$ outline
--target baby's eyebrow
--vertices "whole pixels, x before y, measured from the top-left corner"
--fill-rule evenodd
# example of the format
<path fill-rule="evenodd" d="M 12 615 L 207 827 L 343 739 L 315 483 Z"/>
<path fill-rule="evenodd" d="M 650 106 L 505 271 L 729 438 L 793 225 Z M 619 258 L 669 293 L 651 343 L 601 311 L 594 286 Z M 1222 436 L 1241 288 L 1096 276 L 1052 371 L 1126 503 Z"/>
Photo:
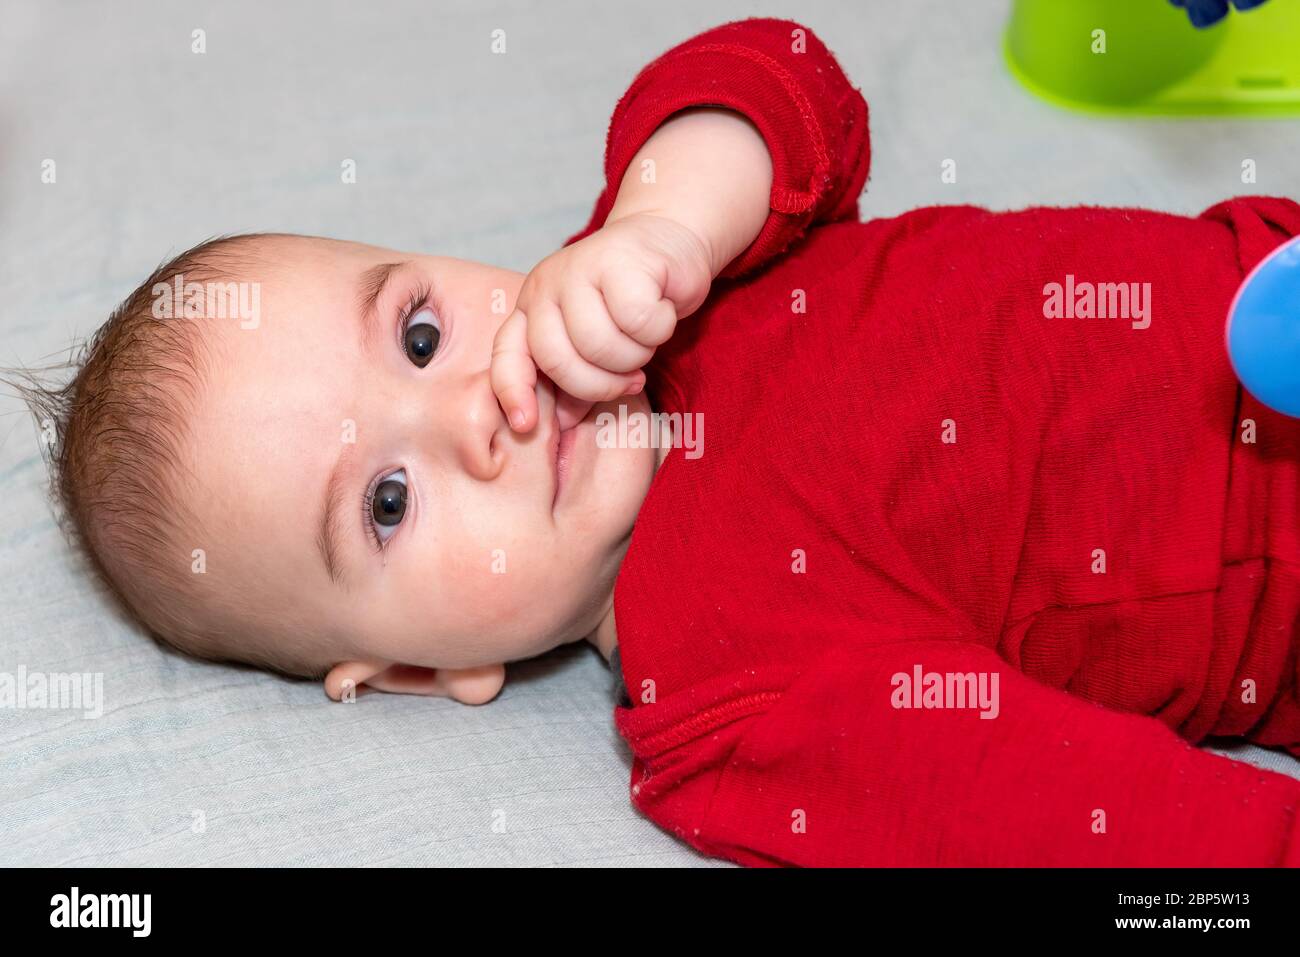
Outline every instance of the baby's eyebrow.
<path fill-rule="evenodd" d="M 392 273 L 408 263 L 405 262 L 381 263 L 362 272 L 359 279 L 358 294 L 363 335 L 367 345 L 369 334 L 374 325 L 371 321 L 375 307 Z"/>
<path fill-rule="evenodd" d="M 343 532 L 341 518 L 344 513 L 342 507 L 346 467 L 352 446 L 345 443 L 327 481 L 317 540 L 318 548 L 331 581 L 336 584 L 342 584 L 343 572 L 339 558 L 339 545 Z"/>

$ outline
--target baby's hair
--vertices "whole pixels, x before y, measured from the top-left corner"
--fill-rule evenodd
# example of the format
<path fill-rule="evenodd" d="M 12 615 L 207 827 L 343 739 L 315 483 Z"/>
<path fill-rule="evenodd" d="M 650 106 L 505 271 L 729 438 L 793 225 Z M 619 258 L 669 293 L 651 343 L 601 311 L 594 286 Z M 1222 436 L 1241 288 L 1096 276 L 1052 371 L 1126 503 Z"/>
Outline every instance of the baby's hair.
<path fill-rule="evenodd" d="M 204 594 L 204 576 L 192 573 L 190 542 L 203 540 L 195 513 L 184 504 L 195 477 L 184 456 L 187 427 L 213 355 L 194 320 L 155 316 L 155 286 L 176 281 L 205 283 L 223 281 L 236 266 L 255 264 L 246 247 L 273 234 L 245 234 L 209 239 L 162 264 L 111 313 L 110 319 L 61 364 L 5 371 L 0 378 L 23 398 L 36 420 L 61 529 L 84 555 L 124 611 L 159 641 L 191 656 L 214 661 L 240 661 L 294 676 L 322 678 L 322 664 L 297 659 L 290 648 L 272 648 L 215 624 L 231 616 L 194 614 L 195 609 L 212 604 L 213 588 Z M 64 385 L 51 384 L 51 375 L 73 371 Z"/>

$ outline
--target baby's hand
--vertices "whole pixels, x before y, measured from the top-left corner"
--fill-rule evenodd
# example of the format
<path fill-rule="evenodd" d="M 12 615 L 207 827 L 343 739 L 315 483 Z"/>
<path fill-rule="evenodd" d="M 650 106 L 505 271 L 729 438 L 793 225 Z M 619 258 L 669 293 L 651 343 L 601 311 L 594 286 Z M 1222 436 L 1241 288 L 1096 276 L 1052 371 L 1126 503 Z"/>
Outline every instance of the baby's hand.
<path fill-rule="evenodd" d="M 660 345 L 671 337 L 678 321 L 696 311 L 707 297 L 712 279 L 709 249 L 693 231 L 670 218 L 650 213 L 635 213 L 608 223 L 591 235 L 546 257 L 525 278 L 513 311 L 496 335 L 491 362 L 491 385 L 513 429 L 526 432 L 536 424 L 538 413 L 535 389 L 539 368 L 564 392 L 589 404 L 640 391 L 646 378 L 641 370 Z"/>

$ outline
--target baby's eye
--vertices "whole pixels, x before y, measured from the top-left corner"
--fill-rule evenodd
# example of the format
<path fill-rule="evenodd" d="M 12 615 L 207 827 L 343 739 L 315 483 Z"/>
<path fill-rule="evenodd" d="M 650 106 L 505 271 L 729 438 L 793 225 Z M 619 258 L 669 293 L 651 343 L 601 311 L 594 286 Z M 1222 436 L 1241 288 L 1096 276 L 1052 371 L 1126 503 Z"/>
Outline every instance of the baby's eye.
<path fill-rule="evenodd" d="M 440 322 L 432 310 L 426 307 L 418 310 L 407 321 L 404 336 L 404 349 L 411 362 L 418 367 L 422 368 L 430 362 L 438 347 L 441 335 Z"/>
<path fill-rule="evenodd" d="M 370 511 L 375 536 L 382 545 L 394 534 L 394 529 L 402 521 L 406 509 L 407 495 L 407 485 L 404 470 L 398 470 L 380 481 L 371 496 Z"/>

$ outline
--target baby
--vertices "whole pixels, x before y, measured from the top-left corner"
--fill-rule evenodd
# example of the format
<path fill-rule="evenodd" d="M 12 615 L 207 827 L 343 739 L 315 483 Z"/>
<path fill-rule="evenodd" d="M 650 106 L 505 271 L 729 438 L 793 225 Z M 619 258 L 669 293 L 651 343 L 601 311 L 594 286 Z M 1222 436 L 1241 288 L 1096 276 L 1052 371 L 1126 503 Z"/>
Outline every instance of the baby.
<path fill-rule="evenodd" d="M 749 864 L 1300 864 L 1300 783 L 1190 747 L 1212 733 L 1300 750 L 1296 623 L 1300 618 L 1300 428 L 1242 394 L 1222 354 L 1222 316 L 1247 270 L 1300 226 L 1300 206 L 1285 199 L 1236 199 L 1193 219 L 1138 210 L 933 208 L 863 224 L 856 215 L 870 160 L 866 104 L 817 37 L 791 21 L 752 19 L 708 30 L 646 66 L 616 106 L 606 147 L 606 185 L 587 228 L 525 275 L 491 266 L 295 235 L 217 239 L 181 255 L 148 277 L 93 338 L 74 382 L 37 400 L 57 425 L 54 472 L 71 523 L 105 580 L 154 635 L 187 652 L 319 679 L 336 701 L 370 689 L 487 702 L 501 691 L 507 664 L 577 640 L 595 643 L 627 688 L 615 721 L 634 751 L 632 800 L 657 823 L 707 853 Z"/>

